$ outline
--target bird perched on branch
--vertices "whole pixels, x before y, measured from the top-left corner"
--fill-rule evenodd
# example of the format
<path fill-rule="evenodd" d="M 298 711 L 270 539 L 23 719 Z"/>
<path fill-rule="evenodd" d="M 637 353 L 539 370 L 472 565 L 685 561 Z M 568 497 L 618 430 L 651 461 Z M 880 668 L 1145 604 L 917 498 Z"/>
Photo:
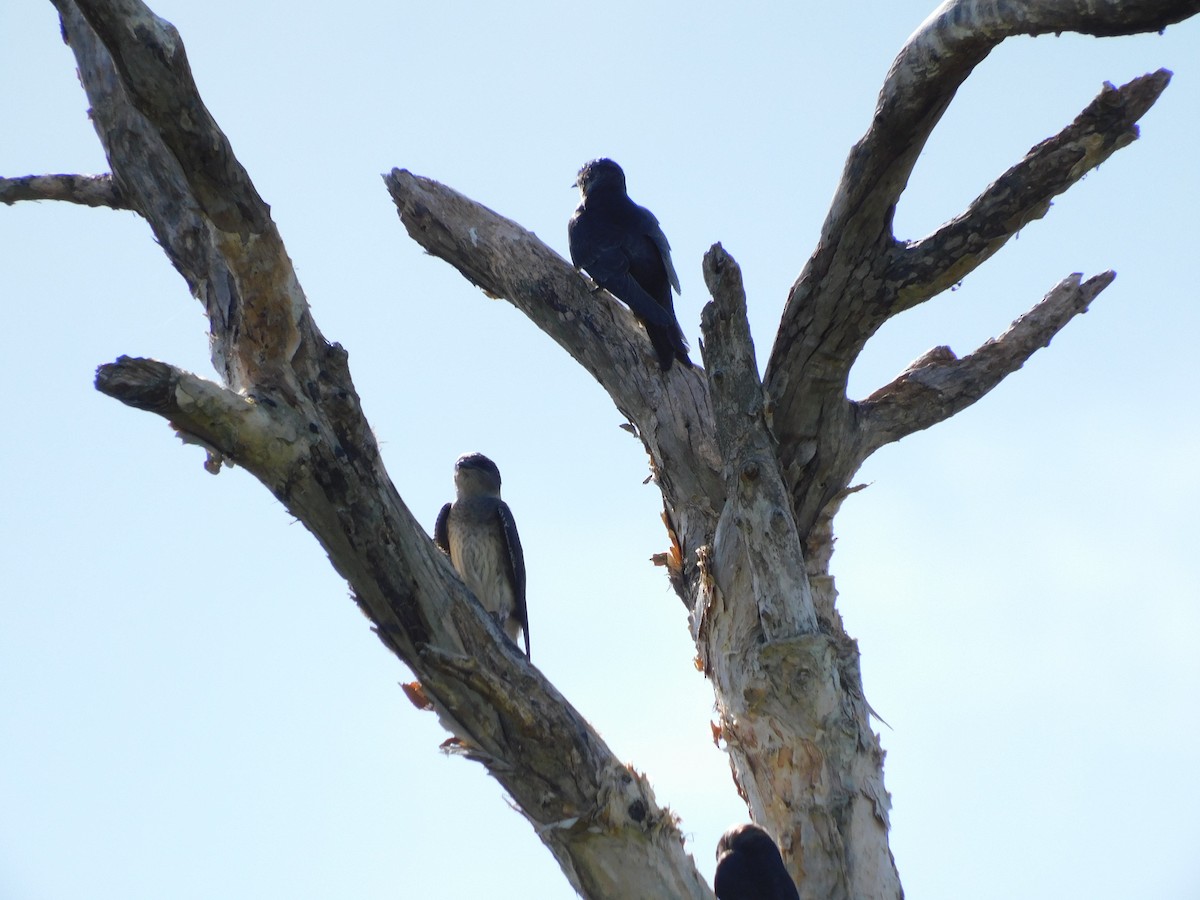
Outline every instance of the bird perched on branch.
<path fill-rule="evenodd" d="M 717 852 L 718 862 L 714 879 L 714 890 L 718 900 L 799 900 L 799 894 L 783 863 L 779 850 L 767 832 L 757 825 L 748 823 L 730 828 L 718 841 Z"/>
<path fill-rule="evenodd" d="M 597 283 L 626 304 L 645 327 L 663 371 L 668 371 L 675 359 L 690 367 L 687 345 L 673 310 L 672 291 L 680 292 L 679 281 L 671 260 L 669 244 L 655 216 L 628 198 L 623 170 L 609 158 L 589 161 L 579 172 L 576 184 L 583 198 L 568 223 L 569 248 L 573 264 L 586 272 Z"/>
<path fill-rule="evenodd" d="M 434 537 L 438 546 L 450 556 L 451 563 L 465 584 L 514 644 L 523 636 L 525 656 L 529 657 L 528 620 L 526 602 L 526 575 L 522 549 L 513 517 L 508 505 L 500 498 L 501 476 L 494 462 L 481 453 L 470 453 L 459 457 L 455 464 L 456 500 L 444 505 L 436 520 Z"/>

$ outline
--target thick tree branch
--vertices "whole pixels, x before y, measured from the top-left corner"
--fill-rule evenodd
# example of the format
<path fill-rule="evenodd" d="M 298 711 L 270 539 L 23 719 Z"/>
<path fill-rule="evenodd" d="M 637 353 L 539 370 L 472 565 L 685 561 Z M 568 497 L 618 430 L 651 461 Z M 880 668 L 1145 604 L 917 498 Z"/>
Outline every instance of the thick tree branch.
<path fill-rule="evenodd" d="M 1079 273 L 1071 275 L 1051 290 L 1041 302 L 1016 320 L 1000 338 L 990 340 L 972 353 L 959 360 L 947 346 L 938 347 L 926 353 L 891 383 L 877 391 L 859 405 L 863 445 L 860 457 L 864 459 L 878 448 L 916 431 L 927 428 L 963 410 L 995 387 L 1006 377 L 1020 368 L 1038 350 L 1048 345 L 1053 337 L 1075 316 L 1086 311 L 1092 300 L 1114 280 L 1115 273 L 1108 271 L 1082 282 Z"/>
<path fill-rule="evenodd" d="M 271 227 L 269 211 L 236 157 L 229 142 L 201 100 L 188 63 L 182 40 L 173 25 L 157 16 L 139 0 L 73 0 L 109 52 L 133 106 L 156 127 L 158 135 L 177 161 L 193 195 L 206 217 L 222 232 L 258 234 Z M 71 0 L 53 0 L 61 14 Z"/>
<path fill-rule="evenodd" d="M 204 303 L 210 322 L 214 366 L 236 388 L 273 383 L 282 387 L 289 381 L 283 370 L 302 343 L 300 334 L 311 331 L 314 341 L 323 342 L 308 316 L 307 304 L 268 209 L 253 188 L 196 92 L 182 44 L 173 28 L 136 0 L 88 3 L 86 16 L 71 0 L 56 0 L 65 36 L 79 63 L 80 76 L 92 107 L 92 118 L 122 196 L 148 221 L 160 243 L 193 292 Z M 117 49 L 116 57 L 92 28 L 91 19 L 101 24 Z M 199 174 L 187 168 L 193 164 L 207 167 Z M 234 199 L 231 203 L 219 198 L 223 191 Z"/>
<path fill-rule="evenodd" d="M 214 458 L 214 467 L 223 461 L 242 465 L 263 477 L 281 477 L 300 462 L 307 429 L 302 421 L 284 407 L 264 405 L 213 382 L 159 361 L 121 356 L 115 363 L 100 366 L 94 382 L 97 390 L 126 404 L 167 418 L 183 440 L 205 446 Z M 277 495 L 286 488 L 284 479 L 267 486 Z"/>
<path fill-rule="evenodd" d="M 92 207 L 105 207 L 115 209 L 128 209 L 132 208 L 122 195 L 111 174 L 96 175 L 54 174 L 50 175 L 33 175 L 9 178 L 0 178 L 0 202 L 10 205 L 20 201 L 54 200 L 69 202 Z"/>
<path fill-rule="evenodd" d="M 569 353 L 602 384 L 620 408 L 631 413 L 635 421 L 647 419 L 645 395 L 655 380 L 661 381 L 656 360 L 642 328 L 626 308 L 605 291 L 598 288 L 532 232 L 442 184 L 397 168 L 383 178 L 409 236 L 430 254 L 448 262 L 489 296 L 506 298 Z"/>
<path fill-rule="evenodd" d="M 1094 101 L 1064 131 L 1032 148 L 1025 158 L 994 182 L 960 215 L 927 237 L 897 250 L 887 279 L 896 283 L 892 314 L 908 309 L 952 287 L 997 251 L 1026 224 L 1045 215 L 1054 196 L 1061 194 L 1117 151 L 1139 137 L 1136 123 L 1160 96 L 1170 81 L 1171 73 L 1164 69 L 1135 79 L 1118 89 L 1107 84 Z"/>
<path fill-rule="evenodd" d="M 72 48 L 79 66 L 79 75 L 91 107 L 90 115 L 113 172 L 114 182 L 124 198 L 146 219 L 160 244 L 195 296 L 202 301 L 209 318 L 213 339 L 211 347 L 214 366 L 231 385 L 241 382 L 225 336 L 232 331 L 231 322 L 239 306 L 231 296 L 235 279 L 212 243 L 207 223 L 191 195 L 180 166 L 144 117 L 131 106 L 108 52 L 73 3 L 58 3 L 64 38 Z"/>
<path fill-rule="evenodd" d="M 718 244 L 704 258 L 704 277 L 713 299 L 702 312 L 703 349 L 719 443 L 726 462 L 727 498 L 705 559 L 701 597 L 690 621 L 703 665 L 717 692 L 717 708 L 735 779 L 756 820 L 778 836 L 787 862 L 805 900 L 901 896 L 900 885 L 887 845 L 889 799 L 881 780 L 879 743 L 869 727 L 868 708 L 862 695 L 857 646 L 846 635 L 829 596 L 819 605 L 809 581 L 804 552 L 768 422 L 750 333 L 740 269 Z M 877 864 L 867 869 L 851 860 L 851 854 L 872 858 Z"/>

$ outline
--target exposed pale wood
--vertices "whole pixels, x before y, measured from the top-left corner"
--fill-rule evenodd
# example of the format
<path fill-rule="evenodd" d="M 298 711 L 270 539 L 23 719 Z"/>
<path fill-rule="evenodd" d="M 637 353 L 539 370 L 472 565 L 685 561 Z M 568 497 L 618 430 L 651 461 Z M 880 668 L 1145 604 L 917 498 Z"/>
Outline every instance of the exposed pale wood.
<path fill-rule="evenodd" d="M 739 267 L 718 243 L 705 255 L 703 271 L 712 299 L 702 311 L 703 351 L 726 482 L 726 501 L 715 530 L 717 583 L 747 578 L 751 588 L 743 593 L 756 602 L 745 604 L 753 637 L 745 636 L 730 649 L 742 653 L 758 644 L 816 632 L 817 622 L 805 571 L 801 540 L 778 464 L 777 450 L 766 421 L 764 400 L 747 317 L 746 300 Z M 735 595 L 725 584 L 724 594 Z"/>
<path fill-rule="evenodd" d="M 175 159 L 192 195 L 204 214 L 219 231 L 244 235 L 274 232 L 267 205 L 258 194 L 247 173 L 235 157 L 230 144 L 200 98 L 180 36 L 172 24 L 158 17 L 141 0 L 75 0 L 75 4 L 108 52 L 131 106 L 155 125 L 156 136 Z M 69 0 L 53 0 L 61 13 Z"/>
<path fill-rule="evenodd" d="M 718 696 L 717 711 L 734 775 L 754 818 L 779 839 L 785 859 L 805 898 L 899 895 L 900 885 L 887 844 L 889 799 L 882 782 L 882 752 L 869 725 L 867 707 L 859 688 L 857 649 L 842 630 L 829 602 L 827 615 L 821 615 L 808 576 L 805 553 L 767 421 L 739 268 L 718 244 L 704 256 L 704 275 L 713 299 L 702 312 L 703 351 L 727 482 L 726 499 L 706 561 L 706 582 L 692 620 L 700 658 Z M 880 861 L 868 871 L 855 864 L 855 857 Z"/>

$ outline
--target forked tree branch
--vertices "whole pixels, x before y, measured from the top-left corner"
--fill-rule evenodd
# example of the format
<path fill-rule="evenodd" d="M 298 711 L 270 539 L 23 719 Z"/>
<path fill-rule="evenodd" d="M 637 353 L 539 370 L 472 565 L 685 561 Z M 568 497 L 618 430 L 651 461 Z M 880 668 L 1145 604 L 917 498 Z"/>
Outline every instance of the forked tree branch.
<path fill-rule="evenodd" d="M 0 178 L 0 202 L 10 205 L 22 201 L 52 200 L 69 202 L 92 207 L 105 207 L 115 209 L 132 209 L 116 185 L 111 174 L 93 175 L 63 174 L 33 175 L 10 178 Z"/>
<path fill-rule="evenodd" d="M 56 4 L 62 23 L 64 38 L 75 54 L 81 81 L 91 106 L 90 117 L 112 169 L 114 183 L 129 206 L 144 217 L 167 256 L 186 281 L 193 295 L 203 303 L 210 325 L 212 359 L 215 368 L 230 385 L 241 388 L 255 380 L 254 371 L 244 371 L 247 362 L 255 360 L 256 353 L 241 354 L 235 345 L 244 321 L 271 317 L 253 314 L 241 296 L 245 282 L 245 254 L 240 241 L 217 241 L 217 233 L 190 189 L 188 175 L 151 122 L 134 107 L 110 54 L 73 1 L 61 0 Z M 147 42 L 155 40 L 152 29 L 144 31 Z M 147 9 L 141 18 L 157 22 Z M 210 134 L 203 139 L 214 141 L 224 140 Z M 267 271 L 278 271 L 278 267 L 267 264 Z M 186 66 L 186 57 L 175 62 Z"/>
<path fill-rule="evenodd" d="M 1107 89 L 1071 127 L 1038 148 L 985 192 L 962 217 L 910 248 L 897 242 L 892 229 L 893 213 L 923 147 L 963 81 L 994 48 L 1009 36 L 1069 32 L 1110 36 L 1158 30 L 1200 12 L 1200 0 L 949 0 L 927 19 L 899 53 L 885 81 L 870 128 L 851 151 L 815 250 L 790 292 L 764 380 L 781 458 L 802 533 L 813 527 L 825 507 L 848 486 L 857 453 L 846 453 L 859 442 L 854 407 L 846 396 L 848 373 L 868 340 L 892 316 L 950 286 L 1003 245 L 1021 224 L 1043 213 L 1049 200 L 1136 136 L 1134 122 L 1160 94 L 1168 73 L 1155 73 L 1114 92 Z"/>

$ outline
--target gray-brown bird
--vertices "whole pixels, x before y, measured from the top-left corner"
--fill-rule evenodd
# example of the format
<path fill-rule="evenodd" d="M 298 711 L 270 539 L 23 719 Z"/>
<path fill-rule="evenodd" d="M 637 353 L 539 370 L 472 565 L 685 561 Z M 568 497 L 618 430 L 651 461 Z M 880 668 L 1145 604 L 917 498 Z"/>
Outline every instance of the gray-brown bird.
<path fill-rule="evenodd" d="M 460 456 L 455 465 L 456 500 L 444 505 L 436 519 L 434 539 L 438 546 L 450 556 L 451 563 L 465 584 L 515 645 L 523 635 L 525 656 L 529 657 L 529 642 L 526 600 L 526 575 L 522 549 L 511 510 L 500 497 L 501 479 L 497 466 L 480 452 Z"/>

